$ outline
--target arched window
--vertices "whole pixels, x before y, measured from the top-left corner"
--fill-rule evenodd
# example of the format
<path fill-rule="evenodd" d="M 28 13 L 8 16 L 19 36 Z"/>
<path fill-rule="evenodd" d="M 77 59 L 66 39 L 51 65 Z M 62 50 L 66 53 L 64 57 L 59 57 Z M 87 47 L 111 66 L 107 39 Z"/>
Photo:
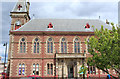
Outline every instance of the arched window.
<path fill-rule="evenodd" d="M 26 49 L 26 47 L 25 38 L 22 38 L 20 42 L 20 53 L 25 53 Z"/>
<path fill-rule="evenodd" d="M 66 39 L 64 38 L 62 38 L 61 43 L 61 53 L 67 53 L 67 46 Z"/>
<path fill-rule="evenodd" d="M 34 53 L 39 53 L 39 41 L 37 37 L 34 41 Z"/>
<path fill-rule="evenodd" d="M 77 38 L 75 38 L 74 43 L 74 52 L 76 53 L 80 53 L 80 40 Z"/>
<path fill-rule="evenodd" d="M 19 75 L 25 75 L 25 64 L 19 64 Z"/>
<path fill-rule="evenodd" d="M 39 64 L 33 64 L 33 75 L 39 75 Z"/>
<path fill-rule="evenodd" d="M 53 42 L 52 38 L 49 38 L 47 42 L 47 52 L 49 53 L 53 53 Z"/>

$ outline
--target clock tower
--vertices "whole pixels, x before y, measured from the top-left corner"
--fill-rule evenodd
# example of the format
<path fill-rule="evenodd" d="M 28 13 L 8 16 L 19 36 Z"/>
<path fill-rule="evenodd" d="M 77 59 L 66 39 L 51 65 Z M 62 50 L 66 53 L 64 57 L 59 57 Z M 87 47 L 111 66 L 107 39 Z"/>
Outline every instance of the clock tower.
<path fill-rule="evenodd" d="M 23 0 L 18 0 L 18 1 L 11 12 L 10 11 L 10 15 L 12 19 L 11 23 L 11 27 L 10 31 L 17 30 L 18 29 L 23 25 L 30 20 L 29 12 L 29 8 L 30 4 L 29 1 Z"/>
<path fill-rule="evenodd" d="M 29 12 L 29 8 L 30 4 L 29 1 L 23 0 L 18 0 L 18 1 L 15 5 L 13 9 L 10 13 L 11 19 L 11 26 L 10 31 L 16 31 L 17 30 L 30 20 Z M 11 75 L 9 74 L 10 68 L 10 61 L 11 63 L 10 58 L 12 58 L 12 52 L 13 54 L 12 50 L 13 42 L 12 44 L 13 40 L 12 40 L 14 37 L 14 35 L 10 34 L 9 45 L 8 59 L 8 68 L 7 68 L 8 70 L 7 74 Z"/>

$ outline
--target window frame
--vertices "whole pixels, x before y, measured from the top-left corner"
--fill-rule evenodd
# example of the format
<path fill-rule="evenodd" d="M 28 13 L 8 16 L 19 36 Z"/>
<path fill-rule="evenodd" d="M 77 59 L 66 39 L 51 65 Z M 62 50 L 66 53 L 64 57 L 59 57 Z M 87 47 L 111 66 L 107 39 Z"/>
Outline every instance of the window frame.
<path fill-rule="evenodd" d="M 53 65 L 54 67 L 53 63 L 47 63 L 47 75 L 53 75 L 53 67 L 54 69 Z"/>
<path fill-rule="evenodd" d="M 39 54 L 40 52 L 40 42 L 39 38 L 36 38 L 35 38 L 33 42 L 33 53 L 35 54 Z M 35 40 L 37 39 L 37 41 Z"/>
<path fill-rule="evenodd" d="M 81 44 L 80 39 L 76 37 L 73 42 L 74 42 L 74 53 L 81 53 L 81 49 L 79 48 L 81 48 Z M 77 41 L 75 40 L 78 39 Z"/>
<path fill-rule="evenodd" d="M 54 49 L 53 45 L 54 46 L 53 38 L 49 37 L 47 40 L 47 53 L 52 54 L 53 54 Z M 50 39 L 52 40 L 49 40 Z"/>
<path fill-rule="evenodd" d="M 62 39 L 61 37 L 60 48 L 61 53 L 67 53 L 67 43 L 66 38 L 63 37 Z M 64 40 L 63 41 L 63 39 L 64 39 Z"/>
<path fill-rule="evenodd" d="M 33 63 L 32 68 L 32 75 L 38 75 L 39 75 L 40 71 L 39 72 L 39 67 L 40 67 L 38 63 L 37 64 Z M 38 68 L 37 66 L 38 64 Z M 34 68 L 34 66 L 35 66 L 35 67 Z M 34 73 L 33 74 L 33 72 L 34 72 Z M 38 71 L 38 74 L 37 73 Z"/>
<path fill-rule="evenodd" d="M 19 48 L 19 53 L 26 53 L 26 45 L 27 47 L 26 39 L 24 37 L 20 39 Z M 24 42 L 23 40 L 24 38 Z"/>
<path fill-rule="evenodd" d="M 22 63 L 23 64 L 19 63 L 18 70 L 18 75 L 20 76 L 25 75 L 25 65 L 26 64 Z M 21 66 L 20 67 L 20 65 L 21 65 Z M 24 66 L 23 67 L 23 65 L 24 65 Z"/>

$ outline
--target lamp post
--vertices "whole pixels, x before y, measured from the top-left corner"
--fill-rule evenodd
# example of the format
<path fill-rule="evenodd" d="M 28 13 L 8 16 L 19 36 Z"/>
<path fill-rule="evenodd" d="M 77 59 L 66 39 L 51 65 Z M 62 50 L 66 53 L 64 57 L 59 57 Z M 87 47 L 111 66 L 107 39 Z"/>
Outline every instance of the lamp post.
<path fill-rule="evenodd" d="M 4 66 L 4 74 L 5 72 L 5 67 L 6 69 L 5 63 L 6 65 L 6 59 L 7 47 L 7 41 L 6 44 L 5 42 L 3 46 L 6 46 L 5 51 L 5 55 Z"/>
<path fill-rule="evenodd" d="M 84 57 L 83 67 L 85 66 L 85 59 Z M 85 73 L 83 73 L 83 79 L 85 79 Z M 84 49 L 84 55 L 85 57 L 86 52 Z"/>

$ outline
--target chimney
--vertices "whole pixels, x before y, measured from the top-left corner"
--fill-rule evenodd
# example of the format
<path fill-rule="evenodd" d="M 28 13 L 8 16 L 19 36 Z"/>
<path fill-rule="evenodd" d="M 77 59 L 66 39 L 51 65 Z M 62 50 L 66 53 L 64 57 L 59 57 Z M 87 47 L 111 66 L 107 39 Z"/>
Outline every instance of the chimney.
<path fill-rule="evenodd" d="M 109 24 L 108 20 L 106 18 L 106 24 Z"/>
<path fill-rule="evenodd" d="M 27 11 L 29 15 L 29 10 L 30 4 L 29 0 L 27 2 Z"/>

